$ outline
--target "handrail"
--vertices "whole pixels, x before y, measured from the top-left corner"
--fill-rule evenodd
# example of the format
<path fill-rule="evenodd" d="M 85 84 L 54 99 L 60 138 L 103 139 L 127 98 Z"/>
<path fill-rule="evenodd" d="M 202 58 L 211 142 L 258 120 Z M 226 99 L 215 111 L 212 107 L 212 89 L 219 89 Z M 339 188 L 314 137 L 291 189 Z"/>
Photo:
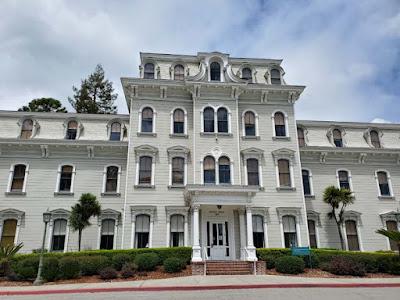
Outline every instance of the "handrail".
<path fill-rule="evenodd" d="M 253 275 L 256 275 L 257 274 L 256 269 L 256 262 L 254 259 L 253 264 Z M 243 249 L 246 251 L 247 258 L 249 255 L 249 250 L 246 248 Z"/>
<path fill-rule="evenodd" d="M 203 247 L 202 260 L 203 258 L 203 267 L 204 267 L 203 271 L 203 275 L 206 276 L 207 269 L 206 264 L 207 259 L 208 261 L 207 247 Z"/>

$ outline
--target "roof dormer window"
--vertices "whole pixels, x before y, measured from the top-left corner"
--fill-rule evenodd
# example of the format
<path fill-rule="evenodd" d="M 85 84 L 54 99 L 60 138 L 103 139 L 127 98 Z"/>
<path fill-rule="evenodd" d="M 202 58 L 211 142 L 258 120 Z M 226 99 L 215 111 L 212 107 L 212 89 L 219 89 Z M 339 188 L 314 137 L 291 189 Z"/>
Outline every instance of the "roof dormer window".
<path fill-rule="evenodd" d="M 221 81 L 221 67 L 219 63 L 217 62 L 212 62 L 210 65 L 210 80 L 213 81 Z"/>
<path fill-rule="evenodd" d="M 154 74 L 155 76 L 155 71 L 154 64 L 152 63 L 146 63 L 144 67 L 144 79 L 153 79 L 155 78 Z"/>
<path fill-rule="evenodd" d="M 180 64 L 176 65 L 175 64 L 174 71 L 174 80 L 184 80 L 184 67 Z"/>
<path fill-rule="evenodd" d="M 277 69 L 272 69 L 271 72 L 271 84 L 281 84 L 281 75 L 279 70 Z"/>
<path fill-rule="evenodd" d="M 241 78 L 250 82 L 252 82 L 252 72 L 250 68 L 246 67 L 242 69 L 242 74 Z"/>

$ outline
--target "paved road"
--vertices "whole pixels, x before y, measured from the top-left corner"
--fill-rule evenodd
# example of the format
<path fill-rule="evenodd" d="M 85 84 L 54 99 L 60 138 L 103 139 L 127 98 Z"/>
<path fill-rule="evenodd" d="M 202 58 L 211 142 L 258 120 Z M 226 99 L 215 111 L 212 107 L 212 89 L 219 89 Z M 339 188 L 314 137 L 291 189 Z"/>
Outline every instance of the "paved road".
<path fill-rule="evenodd" d="M 50 295 L 0 297 L 1 300 L 11 299 L 16 300 L 48 300 L 52 299 L 61 300 L 80 300 L 85 299 L 105 300 L 114 299 L 118 300 L 133 299 L 150 299 L 165 300 L 169 299 L 180 300 L 216 299 L 223 300 L 235 300 L 244 299 L 249 300 L 253 299 L 262 300 L 269 299 L 276 300 L 285 299 L 308 300 L 316 299 L 331 300 L 343 300 L 347 299 L 356 300 L 361 300 L 376 299 L 383 300 L 388 299 L 392 300 L 398 298 L 400 294 L 400 288 L 292 288 L 288 289 L 276 288 L 270 289 L 247 289 L 225 290 L 197 291 L 158 292 L 125 292 L 107 293 Z"/>

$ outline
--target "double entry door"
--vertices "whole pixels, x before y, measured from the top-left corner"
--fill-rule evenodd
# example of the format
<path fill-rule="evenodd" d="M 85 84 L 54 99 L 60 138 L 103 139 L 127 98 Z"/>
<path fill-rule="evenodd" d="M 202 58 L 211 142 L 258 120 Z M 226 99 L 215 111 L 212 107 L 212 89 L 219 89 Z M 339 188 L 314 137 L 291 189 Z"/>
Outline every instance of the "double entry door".
<path fill-rule="evenodd" d="M 231 256 L 230 250 L 229 231 L 228 221 L 211 221 L 207 223 L 207 252 L 209 259 L 214 260 L 229 260 Z"/>

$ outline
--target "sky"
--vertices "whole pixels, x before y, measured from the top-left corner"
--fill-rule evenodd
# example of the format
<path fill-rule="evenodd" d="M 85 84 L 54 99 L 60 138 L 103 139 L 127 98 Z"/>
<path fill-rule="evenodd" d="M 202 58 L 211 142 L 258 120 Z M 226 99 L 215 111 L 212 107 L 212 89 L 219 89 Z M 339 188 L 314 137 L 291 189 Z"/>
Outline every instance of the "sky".
<path fill-rule="evenodd" d="M 306 89 L 296 104 L 296 118 L 300 119 L 375 122 L 400 122 L 400 0 L 238 0 L 205 0 L 201 1 L 183 0 L 136 1 L 132 0 L 0 0 L 0 110 L 16 110 L 34 98 L 51 97 L 61 100 L 69 111 L 73 111 L 66 98 L 72 95 L 72 85 L 79 86 L 81 80 L 89 75 L 98 63 L 103 65 L 107 76 L 113 83 L 118 96 L 118 113 L 128 113 L 119 77 L 138 77 L 139 52 L 157 52 L 195 55 L 199 52 L 216 51 L 228 53 L 234 57 L 249 57 L 282 59 L 287 84 L 305 85 Z"/>

